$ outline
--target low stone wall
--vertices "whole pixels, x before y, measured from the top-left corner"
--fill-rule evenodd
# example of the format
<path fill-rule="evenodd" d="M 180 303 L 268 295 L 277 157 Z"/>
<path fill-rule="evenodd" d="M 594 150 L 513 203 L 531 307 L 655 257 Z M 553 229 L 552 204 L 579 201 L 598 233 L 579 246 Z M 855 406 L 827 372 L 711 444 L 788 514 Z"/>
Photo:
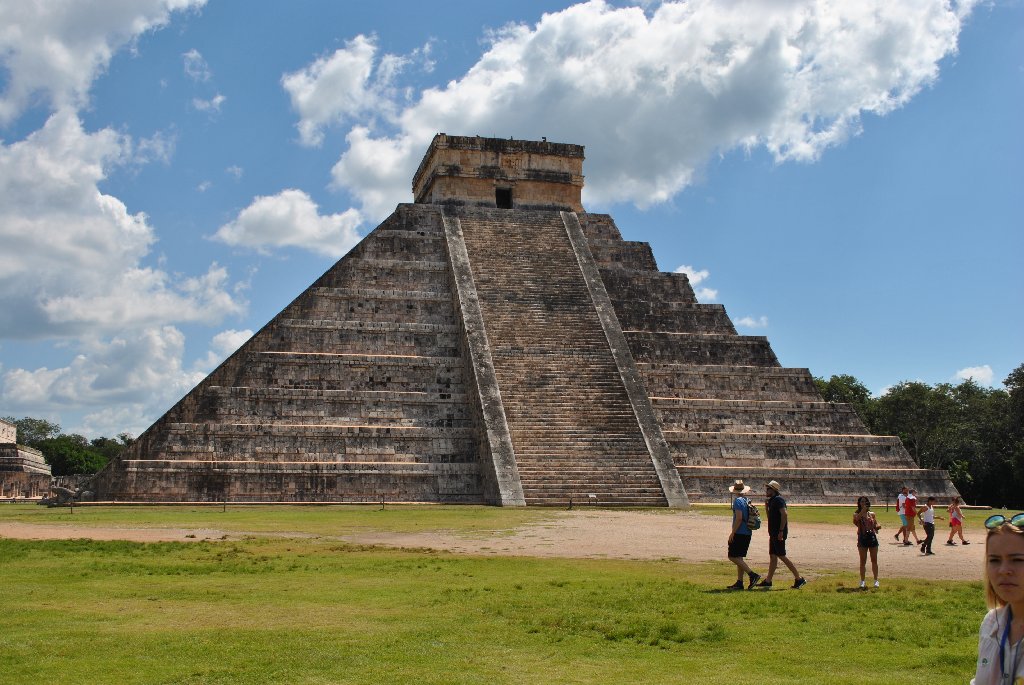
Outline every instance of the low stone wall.
<path fill-rule="evenodd" d="M 917 488 L 919 500 L 935 495 L 944 504 L 960 494 L 950 482 L 947 471 L 919 469 L 823 468 L 791 468 L 767 469 L 763 468 L 701 467 L 680 466 L 679 471 L 691 503 L 714 503 L 730 501 L 729 488 L 739 478 L 753 488 L 752 497 L 756 503 L 765 490 L 764 485 L 771 480 L 777 480 L 782 487 L 782 496 L 790 503 L 849 504 L 853 509 L 857 497 L 867 495 L 876 507 L 888 501 L 893 503 L 902 486 Z"/>

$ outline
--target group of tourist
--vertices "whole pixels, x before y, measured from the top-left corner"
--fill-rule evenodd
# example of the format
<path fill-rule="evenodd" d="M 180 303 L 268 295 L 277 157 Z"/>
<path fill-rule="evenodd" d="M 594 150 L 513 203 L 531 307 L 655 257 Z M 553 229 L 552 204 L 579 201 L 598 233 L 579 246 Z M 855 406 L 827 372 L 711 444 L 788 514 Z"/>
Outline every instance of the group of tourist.
<path fill-rule="evenodd" d="M 728 558 L 737 567 L 737 581 L 727 589 L 736 590 L 772 587 L 774 575 L 780 561 L 790 570 L 794 577 L 793 589 L 798 589 L 807 583 L 787 555 L 788 514 L 785 500 L 781 497 L 781 486 L 778 481 L 772 480 L 766 484 L 766 508 L 768 519 L 769 568 L 763 578 L 745 562 L 754 530 L 760 523 L 754 506 L 747 495 L 752 489 L 737 479 L 729 491 L 732 496 L 732 527 L 728 540 Z M 895 541 L 906 546 L 917 544 L 923 556 L 934 555 L 932 544 L 935 533 L 935 520 L 944 518 L 936 515 L 937 498 L 929 496 L 923 505 L 918 502 L 916 489 L 903 487 L 897 499 L 897 510 L 901 526 L 894 536 Z M 866 572 L 868 559 L 870 559 L 874 588 L 880 587 L 878 568 L 878 532 L 881 528 L 867 496 L 858 497 L 853 523 L 857 530 L 857 547 L 859 555 L 860 589 L 866 589 Z M 950 533 L 946 545 L 957 545 L 953 538 L 958 535 L 962 545 L 971 544 L 963 536 L 963 516 L 960 497 L 954 497 L 946 509 L 949 515 Z M 924 540 L 918 538 L 916 520 L 921 522 L 926 535 Z M 752 515 L 758 522 L 752 525 Z"/>
<path fill-rule="evenodd" d="M 902 535 L 902 544 L 906 546 L 916 544 L 924 555 L 933 555 L 932 544 L 935 531 L 934 520 L 944 518 L 935 515 L 936 497 L 928 497 L 924 505 L 920 505 L 914 488 L 903 487 L 897 498 L 897 512 L 902 525 L 893 538 L 899 543 Z M 945 509 L 949 515 L 949 534 L 946 544 L 955 547 L 954 537 L 959 537 L 961 544 L 967 545 L 971 543 L 964 538 L 962 504 L 960 498 L 956 495 Z M 925 532 L 925 540 L 919 539 L 914 520 L 920 520 Z M 914 539 L 914 544 L 909 541 L 911 535 Z"/>

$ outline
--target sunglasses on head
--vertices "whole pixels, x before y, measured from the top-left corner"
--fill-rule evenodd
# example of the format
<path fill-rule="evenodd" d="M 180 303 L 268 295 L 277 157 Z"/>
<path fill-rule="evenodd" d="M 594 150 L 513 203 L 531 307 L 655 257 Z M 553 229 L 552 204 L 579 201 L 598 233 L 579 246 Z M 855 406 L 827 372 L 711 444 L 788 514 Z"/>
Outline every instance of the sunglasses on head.
<path fill-rule="evenodd" d="M 994 529 L 1006 523 L 1019 527 L 1024 527 L 1024 513 L 1019 513 L 1009 518 L 1001 514 L 996 514 L 989 517 L 985 520 L 984 524 L 987 529 Z"/>

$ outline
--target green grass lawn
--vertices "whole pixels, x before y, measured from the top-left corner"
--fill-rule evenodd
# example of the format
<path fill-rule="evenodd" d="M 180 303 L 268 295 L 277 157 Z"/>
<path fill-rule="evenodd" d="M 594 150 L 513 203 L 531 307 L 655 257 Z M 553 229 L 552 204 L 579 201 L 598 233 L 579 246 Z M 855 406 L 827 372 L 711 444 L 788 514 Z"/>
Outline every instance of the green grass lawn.
<path fill-rule="evenodd" d="M 720 589 L 736 578 L 731 564 L 475 557 L 348 545 L 322 538 L 253 538 L 237 541 L 145 544 L 122 542 L 0 540 L 0 683 L 190 683 L 732 683 L 750 680 L 779 683 L 890 683 L 908 673 L 928 683 L 965 683 L 973 672 L 978 624 L 984 612 L 979 583 L 887 579 L 882 590 L 861 592 L 849 587 L 849 574 L 823 575 L 800 591 L 728 592 Z M 0 518 L 50 523 L 64 516 L 78 524 L 115 525 L 203 526 L 223 529 L 328 532 L 365 529 L 441 528 L 474 534 L 497 533 L 554 512 L 466 507 L 380 508 L 316 507 L 229 508 L 225 511 L 186 507 L 77 509 L 70 512 L 0 504 Z"/>

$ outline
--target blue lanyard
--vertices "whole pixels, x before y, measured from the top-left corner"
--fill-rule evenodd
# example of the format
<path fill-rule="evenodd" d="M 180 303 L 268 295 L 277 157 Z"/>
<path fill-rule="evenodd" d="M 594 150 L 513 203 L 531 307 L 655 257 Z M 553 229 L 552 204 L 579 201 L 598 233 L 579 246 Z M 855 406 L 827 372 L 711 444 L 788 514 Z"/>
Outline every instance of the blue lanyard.
<path fill-rule="evenodd" d="M 1007 604 L 1007 621 L 1000 643 L 1000 654 L 1001 682 L 1004 682 L 1007 674 L 1005 668 L 1005 657 L 1006 648 L 1009 643 L 1010 633 L 1013 616 L 1012 607 Z M 1011 664 L 1011 668 L 1015 666 L 1015 664 Z"/>

